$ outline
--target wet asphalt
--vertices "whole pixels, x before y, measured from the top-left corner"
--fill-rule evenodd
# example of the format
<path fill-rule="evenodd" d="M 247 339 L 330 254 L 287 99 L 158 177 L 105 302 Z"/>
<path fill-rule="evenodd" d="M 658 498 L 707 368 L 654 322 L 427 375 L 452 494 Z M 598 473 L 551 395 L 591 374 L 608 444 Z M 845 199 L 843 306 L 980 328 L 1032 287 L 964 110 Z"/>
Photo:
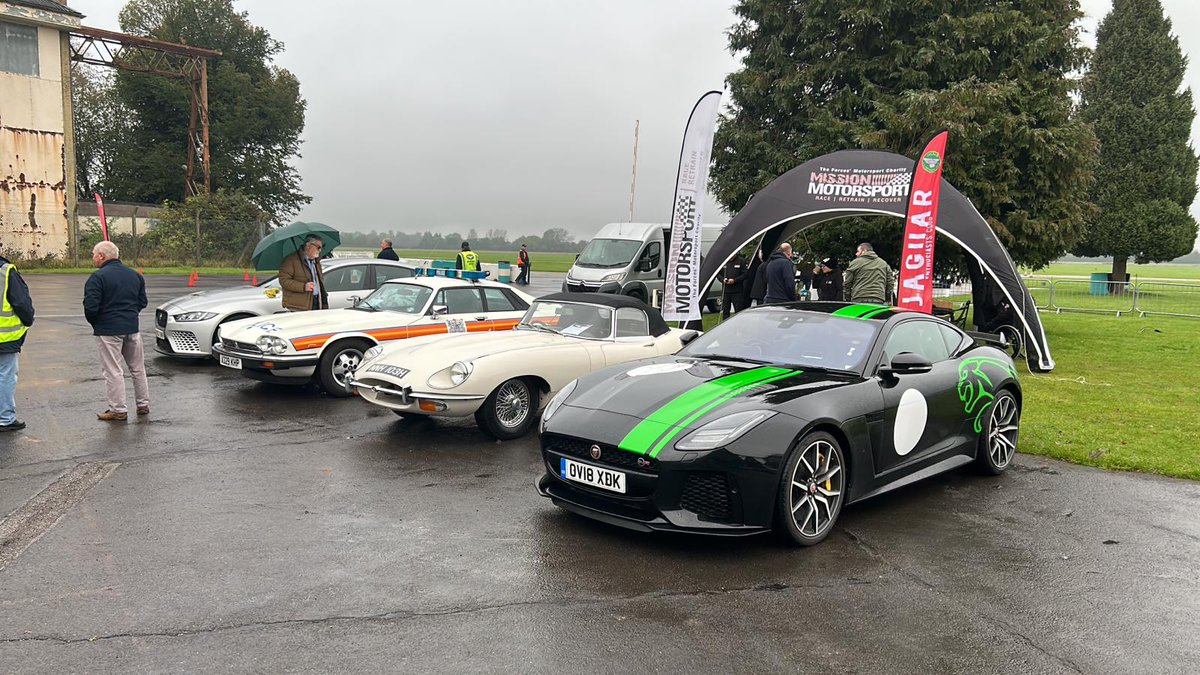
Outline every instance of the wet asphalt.
<path fill-rule="evenodd" d="M 98 422 L 104 394 L 95 348 L 79 307 L 84 276 L 30 276 L 38 317 L 22 356 L 17 408 L 29 429 L 0 437 L 0 587 L 0 672 L 225 671 L 792 672 L 1197 672 L 1200 662 L 1200 483 L 1093 470 L 1024 455 L 998 480 L 955 472 L 847 509 L 831 538 L 815 549 L 795 550 L 767 537 L 732 540 L 630 533 L 559 511 L 533 489 L 541 469 L 534 437 L 501 444 L 486 439 L 469 421 L 407 421 L 355 399 L 331 400 L 311 390 L 258 384 L 213 365 L 148 356 L 153 411 L 148 417 L 117 424 Z M 153 306 L 187 291 L 181 278 L 151 277 L 143 330 L 151 342 Z M 557 290 L 557 278 L 535 275 L 534 293 Z M 229 280 L 201 279 L 201 288 L 227 284 Z"/>

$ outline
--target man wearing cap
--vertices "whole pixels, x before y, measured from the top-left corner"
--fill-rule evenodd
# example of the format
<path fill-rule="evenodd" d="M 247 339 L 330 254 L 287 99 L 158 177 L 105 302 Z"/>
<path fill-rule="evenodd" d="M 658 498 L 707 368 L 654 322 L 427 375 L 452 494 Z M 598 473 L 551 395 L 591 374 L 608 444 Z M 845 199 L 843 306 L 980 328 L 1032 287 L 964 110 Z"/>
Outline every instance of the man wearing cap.
<path fill-rule="evenodd" d="M 517 263 L 520 271 L 517 278 L 514 283 L 520 285 L 528 285 L 529 281 L 530 264 L 528 252 L 525 244 L 521 244 L 518 254 L 518 259 Z"/>
<path fill-rule="evenodd" d="M 818 301 L 841 301 L 843 297 L 843 284 L 842 273 L 838 266 L 836 258 L 831 256 L 823 259 L 813 270 L 813 285 L 817 290 Z"/>
<path fill-rule="evenodd" d="M 471 249 L 469 243 L 464 241 L 461 245 L 461 251 L 458 255 L 456 261 L 456 269 L 467 271 L 480 271 L 479 258 Z"/>

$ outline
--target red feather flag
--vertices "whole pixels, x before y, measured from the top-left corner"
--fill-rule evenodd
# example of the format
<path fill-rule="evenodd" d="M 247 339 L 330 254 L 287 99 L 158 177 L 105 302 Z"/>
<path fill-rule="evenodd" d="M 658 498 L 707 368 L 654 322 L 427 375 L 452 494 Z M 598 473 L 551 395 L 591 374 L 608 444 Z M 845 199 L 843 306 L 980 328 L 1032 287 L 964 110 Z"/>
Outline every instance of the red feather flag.
<path fill-rule="evenodd" d="M 932 291 L 936 226 L 940 193 L 940 186 L 947 142 L 948 131 L 941 131 L 929 141 L 915 163 L 906 214 L 904 237 L 902 247 L 897 303 L 899 307 L 932 314 Z"/>

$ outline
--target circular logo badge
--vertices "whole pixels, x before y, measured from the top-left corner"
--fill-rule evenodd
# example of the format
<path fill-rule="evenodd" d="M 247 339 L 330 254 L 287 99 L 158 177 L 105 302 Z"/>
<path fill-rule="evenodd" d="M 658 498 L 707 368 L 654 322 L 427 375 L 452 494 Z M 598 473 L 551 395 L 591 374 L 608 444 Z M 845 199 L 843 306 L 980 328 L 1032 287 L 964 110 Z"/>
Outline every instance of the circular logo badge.
<path fill-rule="evenodd" d="M 941 159 L 940 154 L 936 151 L 930 150 L 922 157 L 921 164 L 924 169 L 929 173 L 933 173 L 937 170 L 941 163 Z"/>

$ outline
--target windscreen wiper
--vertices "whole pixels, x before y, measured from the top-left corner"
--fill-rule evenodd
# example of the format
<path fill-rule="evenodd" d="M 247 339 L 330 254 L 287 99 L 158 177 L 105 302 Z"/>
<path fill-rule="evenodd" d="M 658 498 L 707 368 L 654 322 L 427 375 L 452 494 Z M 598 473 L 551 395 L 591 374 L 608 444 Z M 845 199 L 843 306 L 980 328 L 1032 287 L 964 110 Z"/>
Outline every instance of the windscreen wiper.
<path fill-rule="evenodd" d="M 773 363 L 772 361 L 756 359 L 746 357 L 718 354 L 693 354 L 689 356 L 698 356 L 704 358 L 716 360 L 727 360 L 751 363 L 760 365 Z"/>

